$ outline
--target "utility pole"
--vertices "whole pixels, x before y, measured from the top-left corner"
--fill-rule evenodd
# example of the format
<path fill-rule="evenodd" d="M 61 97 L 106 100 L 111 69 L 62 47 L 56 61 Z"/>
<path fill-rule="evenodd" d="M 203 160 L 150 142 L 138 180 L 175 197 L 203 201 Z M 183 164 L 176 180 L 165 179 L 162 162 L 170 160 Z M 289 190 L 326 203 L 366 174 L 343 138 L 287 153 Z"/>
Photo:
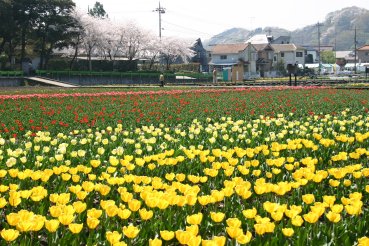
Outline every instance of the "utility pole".
<path fill-rule="evenodd" d="M 356 68 L 357 60 L 357 29 L 355 25 L 354 34 L 354 71 L 356 75 L 357 71 L 357 66 Z"/>
<path fill-rule="evenodd" d="M 160 2 L 159 0 L 159 7 L 154 10 L 156 12 L 158 12 L 159 16 L 159 36 L 160 40 L 162 35 L 161 34 L 162 29 L 161 26 L 161 14 L 164 14 L 165 12 L 165 8 L 161 7 Z"/>
<path fill-rule="evenodd" d="M 319 66 L 318 70 L 320 75 L 321 69 L 321 54 L 320 56 L 321 50 L 320 38 L 321 34 L 320 31 L 320 27 L 324 25 L 318 22 L 316 26 L 317 26 L 318 30 L 318 60 Z"/>

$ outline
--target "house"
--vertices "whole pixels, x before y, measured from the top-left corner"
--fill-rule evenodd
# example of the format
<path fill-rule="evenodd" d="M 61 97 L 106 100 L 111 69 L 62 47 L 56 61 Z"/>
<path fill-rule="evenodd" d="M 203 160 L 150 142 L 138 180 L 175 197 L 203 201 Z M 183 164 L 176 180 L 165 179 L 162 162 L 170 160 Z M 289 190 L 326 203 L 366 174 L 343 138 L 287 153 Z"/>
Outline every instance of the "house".
<path fill-rule="evenodd" d="M 355 55 L 353 51 L 336 51 L 336 64 L 340 66 L 341 70 L 343 70 L 346 65 L 346 64 L 350 63 L 354 64 L 355 62 Z"/>
<path fill-rule="evenodd" d="M 369 44 L 367 44 L 357 49 L 357 54 L 358 62 L 361 63 L 369 63 Z"/>
<path fill-rule="evenodd" d="M 284 62 L 284 66 L 286 69 L 289 64 L 294 65 L 298 64 L 303 67 L 305 66 L 305 50 L 303 47 L 293 44 L 271 44 L 271 48 L 272 47 L 274 51 L 273 66 L 277 64 L 279 62 Z"/>
<path fill-rule="evenodd" d="M 200 64 L 200 71 L 203 72 L 208 72 L 209 70 L 208 60 L 207 57 L 207 53 L 202 43 L 200 38 L 198 39 L 197 39 L 190 49 L 193 50 L 194 54 L 195 55 L 191 58 L 191 62 L 198 63 Z"/>
<path fill-rule="evenodd" d="M 274 51 L 270 44 L 253 44 L 257 52 L 256 70 L 260 75 L 260 77 L 269 77 L 273 76 L 272 72 L 273 66 L 272 68 L 273 63 Z"/>
<path fill-rule="evenodd" d="M 334 47 L 333 46 L 325 45 L 318 46 L 314 45 L 304 45 L 301 47 L 305 48 L 305 63 L 308 64 L 319 63 L 319 50 L 320 52 L 329 51 L 334 51 Z"/>
<path fill-rule="evenodd" d="M 270 37 L 269 37 L 265 34 L 257 34 L 248 39 L 245 43 L 250 43 L 254 45 L 255 44 L 266 44 L 270 43 L 271 39 Z"/>
<path fill-rule="evenodd" d="M 232 81 L 236 81 L 251 78 L 257 75 L 256 72 L 256 68 L 257 52 L 254 46 L 249 43 L 239 43 L 237 44 L 219 44 L 212 47 L 210 53 L 211 57 L 211 61 L 209 63 L 211 70 L 215 68 L 219 71 L 224 71 L 223 76 L 225 80 L 232 79 Z"/>
<path fill-rule="evenodd" d="M 290 42 L 291 37 L 289 36 L 281 36 L 275 39 L 272 38 L 271 41 L 272 44 L 289 44 Z"/>

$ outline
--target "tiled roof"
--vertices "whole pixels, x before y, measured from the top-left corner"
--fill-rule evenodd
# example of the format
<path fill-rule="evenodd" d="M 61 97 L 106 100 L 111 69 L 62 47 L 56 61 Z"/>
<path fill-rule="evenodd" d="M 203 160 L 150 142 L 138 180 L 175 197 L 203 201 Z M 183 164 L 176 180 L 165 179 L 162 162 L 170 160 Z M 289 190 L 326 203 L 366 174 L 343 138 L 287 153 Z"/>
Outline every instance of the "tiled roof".
<path fill-rule="evenodd" d="M 245 43 L 258 44 L 267 44 L 269 43 L 268 38 L 266 34 L 259 34 L 252 36 L 252 37 L 245 42 Z"/>
<path fill-rule="evenodd" d="M 304 50 L 304 48 L 300 46 L 296 46 L 295 44 L 273 44 L 271 45 L 272 47 L 276 53 L 280 52 L 284 52 L 300 50 Z"/>
<path fill-rule="evenodd" d="M 369 45 L 367 45 L 369 44 L 365 45 L 359 48 L 358 51 L 369 51 Z"/>
<path fill-rule="evenodd" d="M 238 43 L 240 44 L 220 44 L 213 46 L 212 51 L 213 54 L 237 54 L 247 48 L 248 44 L 242 43 Z"/>
<path fill-rule="evenodd" d="M 273 50 L 273 48 L 268 44 L 252 44 L 257 51 L 261 51 L 267 48 L 269 49 L 267 50 Z"/>
<path fill-rule="evenodd" d="M 253 44 L 253 45 L 257 51 L 260 51 L 264 49 L 268 44 Z"/>
<path fill-rule="evenodd" d="M 346 59 L 350 57 L 354 57 L 353 53 L 352 55 L 353 51 L 336 51 L 336 58 L 346 58 Z"/>

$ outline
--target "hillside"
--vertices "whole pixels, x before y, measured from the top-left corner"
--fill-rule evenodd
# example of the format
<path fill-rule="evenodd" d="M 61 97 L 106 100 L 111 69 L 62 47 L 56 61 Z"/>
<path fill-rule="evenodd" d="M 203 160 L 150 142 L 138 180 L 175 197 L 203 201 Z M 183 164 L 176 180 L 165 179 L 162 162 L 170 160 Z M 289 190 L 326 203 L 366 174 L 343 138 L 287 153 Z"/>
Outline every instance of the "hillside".
<path fill-rule="evenodd" d="M 321 36 L 321 45 L 329 45 L 336 46 L 336 50 L 352 50 L 354 46 L 354 29 L 357 28 L 357 47 L 369 42 L 369 10 L 356 7 L 349 7 L 327 14 L 325 20 L 320 28 Z M 233 28 L 216 35 L 209 40 L 203 42 L 208 45 L 212 45 L 222 43 L 235 43 L 244 42 L 254 35 L 263 33 L 272 35 L 276 38 L 282 35 L 291 35 L 291 42 L 301 45 L 318 45 L 318 32 L 317 23 L 291 31 L 277 27 L 272 27 L 258 28 L 254 30 L 249 30 L 242 28 Z"/>

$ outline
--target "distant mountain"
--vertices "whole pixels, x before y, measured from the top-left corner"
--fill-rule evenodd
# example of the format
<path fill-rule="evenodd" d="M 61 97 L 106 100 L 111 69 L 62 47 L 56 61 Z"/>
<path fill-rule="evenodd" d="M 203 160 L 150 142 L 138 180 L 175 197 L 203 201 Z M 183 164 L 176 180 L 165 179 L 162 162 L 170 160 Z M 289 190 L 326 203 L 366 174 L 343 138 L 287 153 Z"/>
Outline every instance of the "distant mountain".
<path fill-rule="evenodd" d="M 245 37 L 249 37 L 251 35 L 251 31 L 247 30 L 243 28 L 234 28 L 227 30 L 219 34 L 214 36 L 209 40 L 203 41 L 207 44 L 205 45 L 210 45 L 230 43 L 240 43 L 245 41 Z"/>
<path fill-rule="evenodd" d="M 369 10 L 356 7 L 350 7 L 329 13 L 320 27 L 320 45 L 331 45 L 337 48 L 335 50 L 352 50 L 354 47 L 354 31 L 356 26 L 357 32 L 357 48 L 369 42 Z M 251 31 L 243 28 L 233 28 L 216 35 L 209 40 L 204 41 L 204 45 L 210 45 L 226 43 L 235 43 L 244 42 L 254 35 L 263 33 L 274 36 L 274 38 L 278 38 L 280 36 L 291 36 L 291 42 L 300 45 L 318 45 L 318 30 L 317 23 L 291 31 L 276 27 L 257 28 L 257 29 Z"/>

